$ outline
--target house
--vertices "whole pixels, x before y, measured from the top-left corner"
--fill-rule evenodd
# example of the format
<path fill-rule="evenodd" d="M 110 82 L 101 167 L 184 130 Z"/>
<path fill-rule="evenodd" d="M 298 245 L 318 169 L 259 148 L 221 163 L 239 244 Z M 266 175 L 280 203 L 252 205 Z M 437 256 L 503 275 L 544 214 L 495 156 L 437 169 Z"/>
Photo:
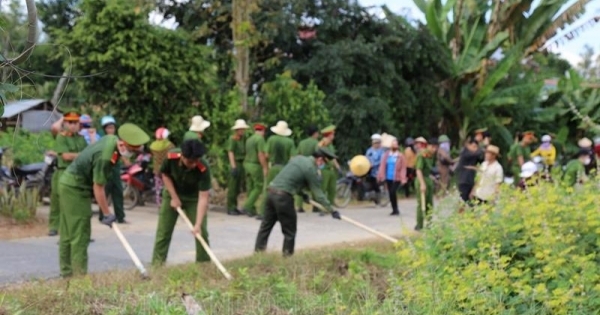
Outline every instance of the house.
<path fill-rule="evenodd" d="M 7 102 L 4 108 L 4 112 L 1 118 L 1 129 L 5 130 L 8 128 L 21 128 L 33 132 L 37 132 L 49 130 L 52 124 L 63 116 L 57 108 L 56 110 L 50 101 L 43 99 L 24 99 L 26 100 L 11 101 Z"/>

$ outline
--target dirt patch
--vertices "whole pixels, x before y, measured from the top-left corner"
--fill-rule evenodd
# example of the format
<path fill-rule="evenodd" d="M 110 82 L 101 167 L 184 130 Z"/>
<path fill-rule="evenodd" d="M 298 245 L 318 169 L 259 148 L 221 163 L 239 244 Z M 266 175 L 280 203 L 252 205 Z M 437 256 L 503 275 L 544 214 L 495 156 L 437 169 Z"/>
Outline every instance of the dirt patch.
<path fill-rule="evenodd" d="M 23 224 L 17 224 L 10 219 L 4 217 L 0 217 L 0 240 L 8 240 L 24 238 L 46 236 L 48 232 L 48 225 L 47 220 L 39 218 L 29 223 Z"/>

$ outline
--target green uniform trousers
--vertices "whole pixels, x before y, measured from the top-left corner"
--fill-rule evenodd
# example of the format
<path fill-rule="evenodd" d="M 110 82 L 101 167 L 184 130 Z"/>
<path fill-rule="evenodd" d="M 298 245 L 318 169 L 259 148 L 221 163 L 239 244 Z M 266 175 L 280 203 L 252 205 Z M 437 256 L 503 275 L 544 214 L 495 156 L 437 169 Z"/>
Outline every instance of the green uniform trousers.
<path fill-rule="evenodd" d="M 228 191 L 227 192 L 227 210 L 237 210 L 237 199 L 243 188 L 245 174 L 243 165 L 243 161 L 236 161 L 237 173 L 236 175 L 232 175 L 228 178 L 227 187 Z"/>
<path fill-rule="evenodd" d="M 123 222 L 125 217 L 124 206 L 124 201 L 123 194 L 124 188 L 120 176 L 120 167 L 114 167 L 113 172 L 105 187 L 105 194 L 111 198 L 112 202 L 113 210 L 118 222 L 121 223 Z M 99 218 L 100 222 L 103 218 L 103 215 L 100 211 Z"/>
<path fill-rule="evenodd" d="M 156 237 L 153 251 L 152 262 L 153 265 L 163 265 L 166 261 L 168 252 L 172 237 L 173 232 L 179 215 L 177 211 L 170 206 L 171 197 L 167 194 L 163 196 L 159 214 Z M 197 200 L 186 201 L 182 200 L 182 209 L 190 221 L 194 224 L 196 220 L 197 210 Z M 194 236 L 196 251 L 196 262 L 203 262 L 210 261 L 210 258 L 198 240 Z M 201 235 L 208 245 L 209 243 L 207 225 L 207 216 L 205 216 L 202 223 L 201 230 Z"/>
<path fill-rule="evenodd" d="M 244 167 L 246 175 L 247 198 L 243 208 L 250 214 L 257 214 L 257 209 L 261 209 L 260 205 L 257 208 L 255 205 L 263 192 L 265 184 L 264 179 L 263 171 L 261 165 L 257 163 L 244 163 Z"/>
<path fill-rule="evenodd" d="M 519 186 L 520 180 L 521 167 L 517 165 L 515 166 L 511 166 L 511 170 L 513 174 L 513 178 L 514 180 L 513 185 L 517 187 Z"/>
<path fill-rule="evenodd" d="M 322 184 L 322 189 L 326 196 L 329 202 L 333 205 L 335 200 L 337 180 L 337 171 L 332 168 L 326 167 L 321 171 L 322 181 L 321 186 Z"/>
<path fill-rule="evenodd" d="M 289 256 L 294 253 L 296 230 L 297 232 L 297 216 L 294 207 L 294 200 L 293 196 L 282 191 L 267 189 L 265 212 L 256 240 L 255 247 L 256 252 L 266 251 L 269 236 L 276 222 L 279 221 L 284 238 L 283 245 L 283 256 Z"/>
<path fill-rule="evenodd" d="M 60 176 L 63 174 L 64 170 L 57 170 L 53 174 L 51 181 L 50 211 L 49 218 L 49 231 L 59 231 L 60 217 L 60 212 L 59 189 L 59 184 Z"/>
<path fill-rule="evenodd" d="M 416 227 L 422 230 L 424 223 L 424 219 L 431 220 L 430 216 L 433 205 L 434 188 L 434 184 L 432 180 L 426 177 L 425 182 L 426 187 L 425 197 L 425 201 L 426 205 L 424 214 L 422 208 L 421 202 L 422 203 L 420 188 L 420 181 L 417 179 L 415 179 L 415 190 L 418 194 L 417 205 L 417 223 Z"/>
<path fill-rule="evenodd" d="M 59 259 L 61 276 L 66 277 L 74 274 L 77 275 L 86 274 L 88 265 L 88 255 L 87 251 L 91 235 L 91 219 L 92 215 L 91 204 L 91 194 L 89 190 L 84 190 L 80 188 L 59 184 L 60 206 L 60 224 L 59 229 L 60 233 L 59 244 Z"/>

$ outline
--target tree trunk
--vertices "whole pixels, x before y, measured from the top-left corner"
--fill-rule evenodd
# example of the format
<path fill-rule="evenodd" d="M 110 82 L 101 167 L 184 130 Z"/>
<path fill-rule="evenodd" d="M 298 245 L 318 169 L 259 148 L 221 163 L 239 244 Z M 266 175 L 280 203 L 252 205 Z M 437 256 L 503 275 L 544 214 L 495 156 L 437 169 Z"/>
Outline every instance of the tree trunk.
<path fill-rule="evenodd" d="M 250 83 L 250 40 L 252 28 L 251 14 L 255 6 L 255 0 L 233 0 L 232 9 L 232 32 L 234 44 L 235 72 L 235 77 L 238 91 L 239 91 L 241 103 L 241 108 L 243 112 L 248 112 L 248 91 Z"/>
<path fill-rule="evenodd" d="M 59 102 L 62 95 L 64 89 L 66 85 L 69 73 L 68 70 L 65 70 L 62 75 L 54 91 L 53 96 L 51 100 L 51 103 L 55 106 L 57 106 Z"/>
<path fill-rule="evenodd" d="M 15 58 L 3 61 L 0 67 L 3 67 L 7 64 L 18 64 L 28 59 L 32 52 L 35 46 L 37 39 L 37 10 L 35 4 L 35 0 L 26 0 L 26 4 L 28 16 L 27 18 L 28 22 L 28 34 L 27 39 L 25 43 L 25 47 L 22 53 Z"/>

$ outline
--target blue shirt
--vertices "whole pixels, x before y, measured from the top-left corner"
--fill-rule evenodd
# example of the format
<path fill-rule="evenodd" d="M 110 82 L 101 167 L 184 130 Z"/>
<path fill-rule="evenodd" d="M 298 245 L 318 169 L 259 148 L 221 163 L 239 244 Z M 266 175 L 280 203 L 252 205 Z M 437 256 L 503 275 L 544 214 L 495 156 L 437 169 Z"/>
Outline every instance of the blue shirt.
<path fill-rule="evenodd" d="M 387 159 L 386 172 L 386 180 L 395 180 L 395 173 L 396 163 L 398 158 L 398 154 L 390 154 Z"/>
<path fill-rule="evenodd" d="M 370 176 L 375 177 L 377 176 L 378 171 L 384 151 L 382 148 L 376 149 L 375 149 L 371 147 L 366 152 L 366 156 L 370 162 L 371 166 Z"/>
<path fill-rule="evenodd" d="M 86 129 L 82 129 L 79 134 L 84 137 L 84 138 L 88 145 L 90 144 L 91 140 L 89 133 L 90 132 Z M 100 136 L 97 132 L 95 135 L 96 141 L 100 140 L 101 137 Z"/>

